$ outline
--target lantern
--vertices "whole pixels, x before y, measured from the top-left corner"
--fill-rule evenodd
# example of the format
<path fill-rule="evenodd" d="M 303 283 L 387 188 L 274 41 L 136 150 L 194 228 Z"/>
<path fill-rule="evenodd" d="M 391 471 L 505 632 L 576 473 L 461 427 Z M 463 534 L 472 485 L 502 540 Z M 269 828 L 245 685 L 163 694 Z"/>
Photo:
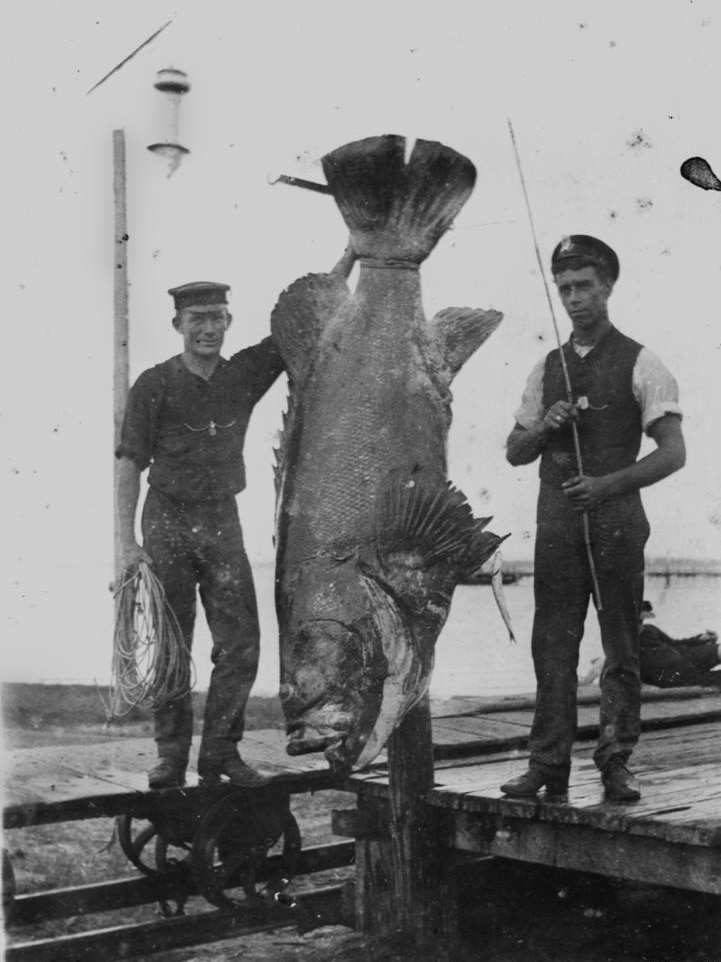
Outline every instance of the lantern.
<path fill-rule="evenodd" d="M 170 67 L 158 71 L 154 85 L 155 89 L 165 96 L 166 104 L 164 110 L 164 136 L 155 143 L 148 145 L 148 150 L 157 155 L 166 159 L 168 166 L 168 178 L 172 175 L 179 166 L 184 156 L 191 151 L 180 143 L 179 133 L 180 111 L 181 98 L 190 90 L 190 84 L 187 76 L 183 71 Z"/>

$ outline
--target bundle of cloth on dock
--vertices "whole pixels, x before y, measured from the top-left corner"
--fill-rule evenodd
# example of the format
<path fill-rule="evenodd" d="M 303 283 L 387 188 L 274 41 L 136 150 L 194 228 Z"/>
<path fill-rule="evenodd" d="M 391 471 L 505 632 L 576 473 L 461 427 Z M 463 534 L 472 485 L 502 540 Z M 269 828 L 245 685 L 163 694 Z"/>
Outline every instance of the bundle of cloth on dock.
<path fill-rule="evenodd" d="M 674 639 L 655 625 L 646 623 L 647 619 L 656 618 L 652 605 L 648 600 L 644 600 L 641 613 L 641 624 L 639 634 L 641 679 L 643 683 L 662 688 L 692 686 L 721 687 L 721 670 L 715 670 L 721 663 L 721 644 L 715 631 L 707 630 L 687 638 Z M 579 678 L 579 685 L 592 684 L 601 674 L 603 667 L 603 657 L 598 657 L 592 661 L 586 673 Z"/>

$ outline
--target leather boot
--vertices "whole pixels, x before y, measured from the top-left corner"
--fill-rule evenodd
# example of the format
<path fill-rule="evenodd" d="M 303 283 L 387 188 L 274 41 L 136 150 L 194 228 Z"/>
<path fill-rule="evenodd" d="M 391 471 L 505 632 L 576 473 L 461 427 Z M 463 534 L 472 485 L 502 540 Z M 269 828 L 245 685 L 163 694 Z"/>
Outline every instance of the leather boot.
<path fill-rule="evenodd" d="M 641 796 L 640 786 L 638 781 L 629 770 L 622 759 L 616 756 L 611 758 L 602 770 L 601 776 L 605 791 L 606 798 L 613 801 L 637 801 Z"/>
<path fill-rule="evenodd" d="M 526 773 L 501 785 L 500 790 L 505 794 L 515 797 L 534 797 L 545 785 L 547 797 L 563 797 L 567 795 L 568 787 L 568 776 L 559 773 L 548 774 L 536 769 L 529 769 Z"/>
<path fill-rule="evenodd" d="M 154 790 L 181 787 L 185 784 L 185 775 L 187 763 L 178 758 L 168 757 L 162 757 L 149 773 L 148 778 L 149 789 Z"/>
<path fill-rule="evenodd" d="M 250 766 L 237 753 L 217 760 L 207 759 L 198 765 L 198 771 L 201 783 L 206 786 L 219 783 L 222 777 L 226 777 L 231 784 L 239 787 L 254 788 L 268 784 L 270 777 L 263 774 Z"/>

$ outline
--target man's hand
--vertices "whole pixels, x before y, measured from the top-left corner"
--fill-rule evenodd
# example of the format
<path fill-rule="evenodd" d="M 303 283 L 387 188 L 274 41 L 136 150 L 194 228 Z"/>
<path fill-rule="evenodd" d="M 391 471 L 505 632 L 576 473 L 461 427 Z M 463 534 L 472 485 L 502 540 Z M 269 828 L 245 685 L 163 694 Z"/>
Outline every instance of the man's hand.
<path fill-rule="evenodd" d="M 152 566 L 152 560 L 148 553 L 138 544 L 134 543 L 121 547 L 121 564 L 123 571 L 134 570 L 141 561 Z"/>
<path fill-rule="evenodd" d="M 607 495 L 604 477 L 593 477 L 578 475 L 571 478 L 562 484 L 563 491 L 574 509 L 580 512 L 591 510 L 602 502 Z"/>
<path fill-rule="evenodd" d="M 578 411 L 577 406 L 567 401 L 561 400 L 554 403 L 548 410 L 543 418 L 542 425 L 545 431 L 548 435 L 552 435 L 561 431 L 568 427 L 572 421 L 578 420 Z"/>
<path fill-rule="evenodd" d="M 344 279 L 348 278 L 357 258 L 357 254 L 353 246 L 351 237 L 349 236 L 347 245 L 341 258 L 329 273 L 338 275 Z"/>

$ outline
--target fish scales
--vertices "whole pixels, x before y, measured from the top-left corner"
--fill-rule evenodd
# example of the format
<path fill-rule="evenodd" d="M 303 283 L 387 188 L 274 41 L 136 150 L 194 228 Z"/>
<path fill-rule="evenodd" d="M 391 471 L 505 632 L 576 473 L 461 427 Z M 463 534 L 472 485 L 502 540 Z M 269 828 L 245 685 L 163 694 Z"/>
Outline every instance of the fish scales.
<path fill-rule="evenodd" d="M 487 519 L 475 519 L 464 497 L 446 481 L 446 451 L 453 375 L 502 320 L 499 312 L 453 307 L 428 320 L 423 313 L 419 269 L 472 190 L 476 172 L 469 160 L 442 144 L 418 140 L 406 165 L 403 137 L 385 136 L 349 144 L 322 158 L 326 175 L 360 261 L 359 279 L 353 293 L 338 275 L 307 275 L 283 292 L 272 314 L 272 329 L 289 371 L 289 406 L 278 456 L 276 528 L 276 595 L 281 651 L 281 693 L 291 753 L 323 750 L 332 767 L 344 771 L 369 765 L 406 713 L 424 695 L 430 680 L 435 642 L 447 616 L 456 583 L 490 556 L 502 539 L 484 530 Z"/>
<path fill-rule="evenodd" d="M 366 530 L 378 487 L 390 464 L 410 470 L 417 464 L 432 466 L 439 480 L 445 476 L 445 447 L 443 439 L 449 420 L 438 389 L 429 376 L 421 349 L 419 327 L 424 320 L 419 304 L 414 312 L 407 311 L 408 300 L 387 298 L 383 303 L 389 311 L 364 312 L 366 281 L 365 277 L 359 283 L 357 310 L 333 319 L 325 335 L 332 346 L 324 364 L 318 365 L 302 409 L 303 456 L 295 475 L 300 482 L 288 507 L 290 527 L 295 516 L 315 518 L 312 535 L 315 543 L 326 543 L 328 539 L 359 538 Z M 403 286 L 419 286 L 416 273 Z M 371 278 L 371 289 L 379 288 L 378 279 Z M 388 325 L 388 316 L 396 318 L 399 323 Z M 387 287 L 394 278 L 384 278 Z"/>

